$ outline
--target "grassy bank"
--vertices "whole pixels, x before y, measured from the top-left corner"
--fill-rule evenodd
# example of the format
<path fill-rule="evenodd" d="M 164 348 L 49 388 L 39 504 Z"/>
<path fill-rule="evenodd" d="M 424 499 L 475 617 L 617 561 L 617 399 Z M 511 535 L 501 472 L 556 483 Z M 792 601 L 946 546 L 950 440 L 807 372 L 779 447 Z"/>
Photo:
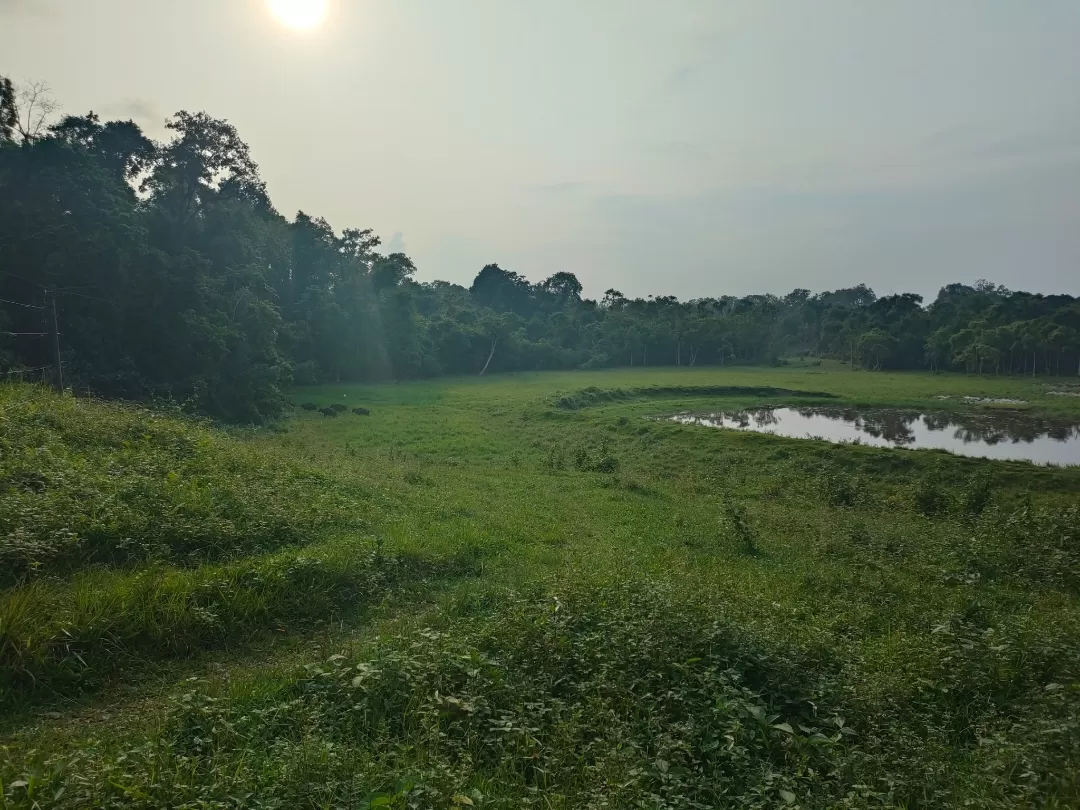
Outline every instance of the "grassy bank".
<path fill-rule="evenodd" d="M 875 374 L 825 367 L 534 374 L 387 386 L 302 389 L 295 401 L 346 406 L 335 418 L 300 409 L 279 430 L 225 434 L 183 418 L 7 388 L 0 395 L 3 553 L 15 561 L 0 600 L 0 662 L 9 720 L 0 776 L 10 806 L 359 807 L 838 807 L 1068 807 L 1080 802 L 1080 512 L 1080 471 L 696 428 L 644 419 L 673 410 L 797 402 L 973 408 L 962 396 L 1019 399 L 1033 412 L 1063 416 L 1080 412 L 1076 398 L 1054 397 L 1041 379 Z M 258 653 L 256 640 L 284 629 L 299 640 L 287 657 Z M 168 680 L 114 696 L 118 682 L 134 683 L 169 660 Z M 60 534 L 38 516 L 64 513 Z M 192 654 L 219 649 L 213 668 Z"/>

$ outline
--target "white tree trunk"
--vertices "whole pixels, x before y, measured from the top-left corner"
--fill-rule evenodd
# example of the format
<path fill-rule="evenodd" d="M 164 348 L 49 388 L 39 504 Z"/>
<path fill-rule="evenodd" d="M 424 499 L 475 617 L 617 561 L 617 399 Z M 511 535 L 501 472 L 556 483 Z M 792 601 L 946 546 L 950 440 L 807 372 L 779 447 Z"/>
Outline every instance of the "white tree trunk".
<path fill-rule="evenodd" d="M 496 347 L 497 343 L 497 339 L 493 339 L 491 346 L 491 349 L 489 355 L 485 364 L 478 376 L 484 376 L 489 366 L 494 354 Z"/>

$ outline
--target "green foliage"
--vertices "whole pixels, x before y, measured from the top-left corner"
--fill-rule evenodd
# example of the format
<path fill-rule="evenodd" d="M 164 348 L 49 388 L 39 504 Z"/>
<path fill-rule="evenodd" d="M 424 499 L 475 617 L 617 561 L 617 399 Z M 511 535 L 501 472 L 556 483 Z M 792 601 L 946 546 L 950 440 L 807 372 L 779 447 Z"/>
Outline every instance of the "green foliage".
<path fill-rule="evenodd" d="M 754 555 L 758 553 L 757 533 L 751 523 L 743 506 L 726 499 L 723 504 L 723 518 L 728 532 L 743 553 Z"/>
<path fill-rule="evenodd" d="M 601 404 L 644 398 L 700 397 L 774 397 L 828 399 L 833 396 L 825 392 L 792 390 L 772 387 L 752 386 L 655 386 L 633 389 L 603 389 L 591 386 L 554 398 L 554 405 L 565 410 L 575 410 Z"/>
<path fill-rule="evenodd" d="M 1080 648 L 1079 516 L 1080 471 L 696 428 L 643 418 L 701 402 L 738 406 L 760 402 L 760 390 L 799 390 L 808 373 L 846 405 L 894 402 L 921 408 L 938 394 L 1009 396 L 1064 413 L 1077 406 L 1032 384 L 958 376 L 853 374 L 829 364 L 811 372 L 795 363 L 778 369 L 603 371 L 311 390 L 313 403 L 371 403 L 376 419 L 331 419 L 297 408 L 286 431 L 224 431 L 175 414 L 58 397 L 20 386 L 0 392 L 2 498 L 46 499 L 68 492 L 60 506 L 91 522 L 124 506 L 124 532 L 155 548 L 45 563 L 0 590 L 0 804 L 15 807 L 795 807 L 1072 807 L 1080 800 Z M 552 408 L 552 391 L 668 391 L 611 399 L 578 409 Z M 191 503 L 200 506 L 191 541 L 174 548 L 157 536 L 189 520 Z M 37 537 L 43 509 L 10 516 L 15 535 Z M 292 533 L 265 544 L 262 520 L 275 513 Z M 940 507 L 924 511 L 915 495 L 924 480 L 934 480 Z"/>
<path fill-rule="evenodd" d="M 912 498 L 916 509 L 924 515 L 929 516 L 934 516 L 946 510 L 949 504 L 949 493 L 946 491 L 944 477 L 938 469 L 931 469 L 919 475 L 912 488 Z"/>
<path fill-rule="evenodd" d="M 619 589 L 567 593 L 554 598 L 506 600 L 450 631 L 427 628 L 402 638 L 388 638 L 359 660 L 341 654 L 249 699 L 230 699 L 196 688 L 178 696 L 157 736 L 140 745 L 94 746 L 75 759 L 43 757 L 35 782 L 36 795 L 56 807 L 206 803 L 240 795 L 261 806 L 288 806 L 316 794 L 335 807 L 354 806 L 375 794 L 409 807 L 447 806 L 458 796 L 516 806 L 631 807 L 663 798 L 663 807 L 711 807 L 735 800 L 744 807 L 776 807 L 788 793 L 818 805 L 868 793 L 839 764 L 858 739 L 825 699 L 809 700 L 817 691 L 812 664 L 800 666 L 798 653 L 774 654 L 757 648 L 726 623 L 709 622 L 693 605 L 635 583 Z M 418 758 L 403 789 L 397 762 Z M 85 776 L 78 785 L 63 778 L 72 768 Z M 193 783 L 184 775 L 193 769 L 208 776 Z M 9 798 L 17 802 L 24 788 L 9 788 Z"/>
<path fill-rule="evenodd" d="M 959 507 L 963 513 L 973 516 L 981 515 L 991 502 L 993 494 L 993 485 L 991 476 L 983 472 L 971 476 L 965 484 L 959 499 Z"/>
<path fill-rule="evenodd" d="M 828 469 L 821 477 L 821 482 L 824 494 L 829 504 L 836 507 L 850 507 L 856 505 L 859 499 L 860 491 L 859 483 L 855 477 L 841 469 Z"/>
<path fill-rule="evenodd" d="M 60 397 L 30 386 L 0 386 L 0 583 L 44 575 L 60 575 L 90 565 L 126 566 L 154 561 L 187 564 L 230 558 L 310 542 L 326 527 L 359 525 L 354 499 L 332 480 L 296 463 L 288 454 L 230 439 L 193 420 L 140 408 Z"/>
<path fill-rule="evenodd" d="M 250 640 L 261 633 L 303 629 L 346 608 L 352 610 L 381 596 L 393 583 L 419 576 L 422 567 L 414 560 L 380 556 L 356 542 L 317 546 L 306 552 L 282 552 L 226 565 L 204 566 L 186 570 L 157 566 L 144 567 L 137 573 L 88 573 L 60 586 L 41 580 L 7 590 L 0 599 L 0 708 L 10 709 L 20 701 L 57 691 L 73 693 L 102 685 L 126 660 L 170 659 Z"/>

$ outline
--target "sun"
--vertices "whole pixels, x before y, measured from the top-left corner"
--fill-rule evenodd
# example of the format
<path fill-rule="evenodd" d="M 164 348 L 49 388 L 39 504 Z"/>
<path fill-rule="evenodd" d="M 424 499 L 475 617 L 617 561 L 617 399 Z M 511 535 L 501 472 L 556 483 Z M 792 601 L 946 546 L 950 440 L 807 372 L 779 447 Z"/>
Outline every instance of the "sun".
<path fill-rule="evenodd" d="M 329 0 L 267 0 L 270 8 L 275 17 L 283 24 L 294 29 L 305 30 L 312 29 L 318 26 L 326 19 L 329 8 Z"/>

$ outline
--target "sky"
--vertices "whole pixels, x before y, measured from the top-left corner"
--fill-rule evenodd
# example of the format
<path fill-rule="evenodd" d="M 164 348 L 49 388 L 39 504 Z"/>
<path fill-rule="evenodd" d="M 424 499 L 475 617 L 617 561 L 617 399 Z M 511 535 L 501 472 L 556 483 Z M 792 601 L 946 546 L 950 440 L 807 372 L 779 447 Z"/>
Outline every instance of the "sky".
<path fill-rule="evenodd" d="M 575 272 L 592 298 L 613 287 L 632 297 L 671 294 L 681 298 L 830 289 L 866 282 L 881 295 L 909 291 L 932 297 L 942 284 L 985 278 L 1013 289 L 1080 294 L 1080 3 L 1075 0 L 389 0 L 332 0 L 325 23 L 306 32 L 285 27 L 270 13 L 268 0 L 0 0 L 0 76 L 48 81 L 65 112 L 134 120 L 160 139 L 169 113 L 202 110 L 233 123 L 248 143 L 279 211 L 323 216 L 337 229 L 374 227 L 388 250 L 408 252 L 418 266 L 418 279 L 468 283 L 491 261 L 537 281 L 557 271 Z"/>

